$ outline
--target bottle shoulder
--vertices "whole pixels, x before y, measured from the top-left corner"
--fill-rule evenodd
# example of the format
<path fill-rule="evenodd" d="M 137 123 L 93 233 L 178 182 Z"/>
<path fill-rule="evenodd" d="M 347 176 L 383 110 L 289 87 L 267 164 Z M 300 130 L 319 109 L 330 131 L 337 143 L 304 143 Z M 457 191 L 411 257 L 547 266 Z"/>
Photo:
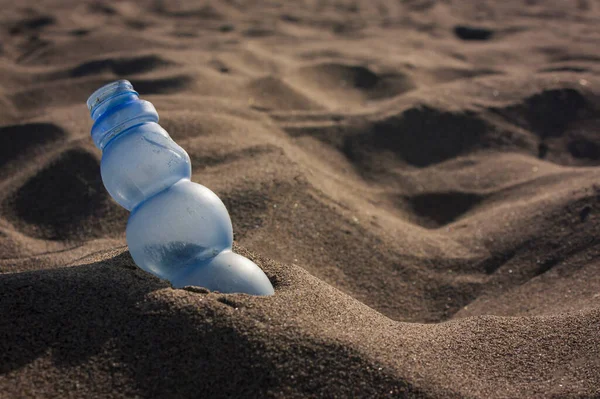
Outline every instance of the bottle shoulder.
<path fill-rule="evenodd" d="M 151 122 L 158 123 L 159 117 L 155 107 L 148 101 L 137 99 L 137 97 L 132 100 L 114 105 L 96 119 L 91 131 L 91 135 L 97 147 L 102 150 L 115 138 L 131 128 L 141 124 Z"/>

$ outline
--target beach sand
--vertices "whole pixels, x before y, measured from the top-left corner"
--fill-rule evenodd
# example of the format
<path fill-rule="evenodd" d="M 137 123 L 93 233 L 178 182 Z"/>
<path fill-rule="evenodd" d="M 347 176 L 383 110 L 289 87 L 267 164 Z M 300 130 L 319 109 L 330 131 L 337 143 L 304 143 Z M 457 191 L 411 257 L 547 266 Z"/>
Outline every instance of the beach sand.
<path fill-rule="evenodd" d="M 98 1 L 2 1 L 0 32 L 0 397 L 7 398 L 413 397 L 532 398 L 600 397 L 600 2 L 596 1 L 265 1 Z M 101 183 L 100 156 L 89 135 L 92 122 L 84 102 L 95 89 L 115 79 L 129 79 L 142 97 L 157 106 L 163 128 L 191 155 L 194 181 L 211 188 L 224 201 L 232 217 L 237 251 L 255 261 L 273 282 L 276 292 L 271 298 L 221 294 L 194 287 L 178 290 L 137 268 L 128 254 L 124 232 L 129 214 L 112 200 Z"/>

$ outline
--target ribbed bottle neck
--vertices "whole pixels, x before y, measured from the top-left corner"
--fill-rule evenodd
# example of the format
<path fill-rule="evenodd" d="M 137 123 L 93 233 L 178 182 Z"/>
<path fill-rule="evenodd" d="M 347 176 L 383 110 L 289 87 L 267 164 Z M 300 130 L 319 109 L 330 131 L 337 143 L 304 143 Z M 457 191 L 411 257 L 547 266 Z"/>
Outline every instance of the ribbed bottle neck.
<path fill-rule="evenodd" d="M 139 98 L 138 93 L 133 88 L 132 84 L 126 80 L 120 80 L 108 84 L 95 91 L 87 100 L 87 106 L 90 112 L 91 118 L 95 121 L 104 114 L 107 110 L 120 104 L 135 100 Z"/>
<path fill-rule="evenodd" d="M 158 122 L 159 118 L 155 108 L 151 103 L 140 99 L 138 94 L 129 81 L 121 80 L 106 85 L 99 89 L 90 96 L 87 102 L 88 109 L 92 118 L 95 122 L 91 132 L 92 137 L 97 147 L 102 150 L 113 138 L 133 127 L 146 122 Z"/>

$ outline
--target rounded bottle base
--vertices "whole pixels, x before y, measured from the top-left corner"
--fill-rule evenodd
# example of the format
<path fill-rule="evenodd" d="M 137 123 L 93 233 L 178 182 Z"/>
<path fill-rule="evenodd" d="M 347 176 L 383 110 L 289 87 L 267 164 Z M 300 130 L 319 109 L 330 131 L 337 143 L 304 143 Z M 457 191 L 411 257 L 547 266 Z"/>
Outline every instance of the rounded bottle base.
<path fill-rule="evenodd" d="M 248 259 L 229 250 L 225 250 L 214 257 L 198 264 L 193 264 L 189 266 L 185 272 L 171 280 L 171 282 L 174 288 L 181 288 L 185 286 L 197 286 L 206 288 L 212 291 L 217 291 L 223 293 L 244 293 L 252 295 L 274 295 L 274 290 L 268 278 L 264 273 L 255 263 Z"/>

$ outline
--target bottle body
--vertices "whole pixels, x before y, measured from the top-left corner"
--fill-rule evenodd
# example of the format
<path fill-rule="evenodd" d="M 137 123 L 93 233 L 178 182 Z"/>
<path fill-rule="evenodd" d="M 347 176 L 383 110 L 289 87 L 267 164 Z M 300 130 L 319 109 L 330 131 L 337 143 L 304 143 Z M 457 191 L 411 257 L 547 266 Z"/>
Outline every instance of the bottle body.
<path fill-rule="evenodd" d="M 167 132 L 158 125 L 158 115 L 150 104 L 139 99 L 130 84 L 121 80 L 111 94 L 105 96 L 94 94 L 87 103 L 96 122 L 91 132 L 96 145 L 103 150 L 101 169 L 102 178 L 107 191 L 121 205 L 131 211 L 126 233 L 129 250 L 136 264 L 144 270 L 171 282 L 176 289 L 191 284 L 226 293 L 240 292 L 257 295 L 273 295 L 272 285 L 259 267 L 249 260 L 232 252 L 233 234 L 231 222 L 225 205 L 210 189 L 191 181 L 191 164 L 188 154 L 170 138 Z"/>
<path fill-rule="evenodd" d="M 147 122 L 131 128 L 127 131 L 113 138 L 103 149 L 101 165 L 101 173 L 103 182 L 110 195 L 122 206 L 130 211 L 134 209 L 139 203 L 165 189 L 182 179 L 191 179 L 191 164 L 188 154 L 170 138 L 167 132 L 154 122 Z"/>

